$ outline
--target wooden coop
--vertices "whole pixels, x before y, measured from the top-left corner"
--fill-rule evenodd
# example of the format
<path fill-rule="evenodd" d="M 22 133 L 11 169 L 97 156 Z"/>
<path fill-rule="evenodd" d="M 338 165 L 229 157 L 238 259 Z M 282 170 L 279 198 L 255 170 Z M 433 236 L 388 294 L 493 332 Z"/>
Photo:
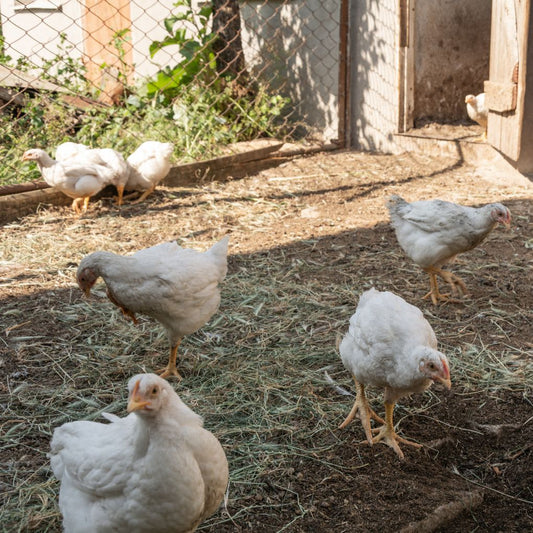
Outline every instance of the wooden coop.
<path fill-rule="evenodd" d="M 528 53 L 533 43 L 529 36 L 532 30 L 530 0 L 472 0 L 468 3 L 449 0 L 386 0 L 382 2 L 343 0 L 341 20 L 341 38 L 345 42 L 344 56 L 341 62 L 341 84 L 340 97 L 342 109 L 340 131 L 347 145 L 360 149 L 398 151 L 405 147 L 404 136 L 434 138 L 458 143 L 469 136 L 464 127 L 468 122 L 464 99 L 467 94 L 486 93 L 489 109 L 487 141 L 522 173 L 533 173 L 533 135 L 528 118 L 533 111 L 533 53 Z M 342 35 L 342 20 L 346 22 Z"/>

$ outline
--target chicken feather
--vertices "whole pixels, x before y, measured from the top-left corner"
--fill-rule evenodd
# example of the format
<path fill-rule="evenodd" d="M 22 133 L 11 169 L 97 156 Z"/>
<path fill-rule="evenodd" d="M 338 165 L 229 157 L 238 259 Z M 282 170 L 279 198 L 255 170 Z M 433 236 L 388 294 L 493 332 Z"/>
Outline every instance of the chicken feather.
<path fill-rule="evenodd" d="M 373 444 L 382 440 L 394 449 L 401 459 L 404 454 L 399 447 L 398 442 L 419 446 L 396 435 L 392 421 L 393 408 L 397 400 L 412 393 L 425 391 L 435 381 L 441 381 L 447 388 L 451 386 L 447 357 L 437 350 L 437 340 L 432 328 L 419 309 L 392 293 L 370 289 L 361 295 L 355 314 L 351 317 L 349 329 L 340 344 L 339 350 L 343 364 L 351 373 L 356 384 L 357 396 L 351 412 L 341 426 L 345 427 L 359 410 L 368 443 Z M 369 407 L 364 391 L 367 386 L 383 388 L 386 413 L 385 421 L 376 415 Z M 372 438 L 370 423 L 371 418 L 384 422 L 377 437 Z"/>
<path fill-rule="evenodd" d="M 74 199 L 72 206 L 77 213 L 86 210 L 90 197 L 95 195 L 107 185 L 121 183 L 127 179 L 127 166 L 124 164 L 119 171 L 115 163 L 98 156 L 91 155 L 92 150 L 82 151 L 78 155 L 70 157 L 60 162 L 53 159 L 42 149 L 30 149 L 23 154 L 22 160 L 36 161 L 43 178 L 49 185 L 56 188 L 68 196 Z M 121 156 L 117 152 L 112 161 L 117 161 Z M 79 208 L 82 201 L 84 208 Z M 121 170 L 125 175 L 120 175 Z"/>
<path fill-rule="evenodd" d="M 142 195 L 132 203 L 138 203 L 144 200 L 147 196 L 153 192 L 158 183 L 166 177 L 170 170 L 171 166 L 171 158 L 174 148 L 173 144 L 154 141 L 145 141 L 127 158 L 127 162 L 130 168 L 130 174 L 127 182 L 126 189 L 130 190 L 141 191 Z"/>

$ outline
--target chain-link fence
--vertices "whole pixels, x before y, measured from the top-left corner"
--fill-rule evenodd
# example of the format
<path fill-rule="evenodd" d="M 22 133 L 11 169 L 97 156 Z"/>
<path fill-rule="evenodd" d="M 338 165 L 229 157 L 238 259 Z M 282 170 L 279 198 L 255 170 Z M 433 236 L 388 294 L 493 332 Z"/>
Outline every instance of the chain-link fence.
<path fill-rule="evenodd" d="M 36 178 L 34 166 L 21 169 L 18 161 L 25 148 L 40 147 L 54 154 L 55 145 L 68 140 L 98 147 L 113 147 L 127 154 L 146 139 L 174 142 L 176 161 L 204 159 L 221 151 L 222 147 L 234 142 L 270 137 L 286 140 L 331 140 L 337 137 L 338 123 L 340 4 L 333 0 L 212 0 L 204 3 L 193 0 L 149 0 L 0 0 L 2 35 L 0 51 L 0 118 L 2 125 L 0 148 L 4 160 L 9 162 L 0 178 L 0 184 Z"/>

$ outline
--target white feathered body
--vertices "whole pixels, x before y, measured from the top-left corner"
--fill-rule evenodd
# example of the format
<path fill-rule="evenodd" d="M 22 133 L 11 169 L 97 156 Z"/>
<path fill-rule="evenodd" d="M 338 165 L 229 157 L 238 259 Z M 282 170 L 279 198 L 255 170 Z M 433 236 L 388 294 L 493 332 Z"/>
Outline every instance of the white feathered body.
<path fill-rule="evenodd" d="M 50 455 L 52 470 L 61 483 L 59 502 L 65 533 L 157 532 L 162 533 L 183 533 L 193 531 L 201 521 L 215 512 L 223 497 L 228 482 L 228 466 L 224 451 L 216 438 L 202 427 L 202 419 L 186 406 L 174 392 L 169 405 L 153 419 L 132 413 L 109 424 L 85 421 L 78 421 L 65 424 L 54 431 Z"/>
<path fill-rule="evenodd" d="M 486 104 L 486 100 L 485 93 L 481 93 L 476 96 L 472 95 L 468 95 L 466 98 L 466 103 L 467 113 L 470 119 L 480 124 L 483 128 L 487 129 L 488 117 L 488 108 Z"/>
<path fill-rule="evenodd" d="M 105 185 L 111 185 L 124 187 L 128 181 L 131 169 L 120 152 L 110 148 L 91 148 L 83 144 L 70 142 L 60 144 L 56 149 L 56 160 L 67 165 L 89 166 L 106 167 L 108 171 L 106 175 Z"/>
<path fill-rule="evenodd" d="M 432 265 L 438 267 L 453 260 L 457 254 L 465 252 L 474 248 L 482 242 L 498 223 L 490 214 L 495 209 L 508 210 L 501 204 L 490 204 L 477 208 L 457 204 L 441 200 L 418 201 L 409 203 L 398 196 L 392 196 L 388 204 L 392 224 L 395 230 L 398 242 L 406 254 L 416 263 L 424 268 Z"/>
<path fill-rule="evenodd" d="M 122 256 L 108 252 L 95 252 L 84 258 L 80 263 L 78 273 L 87 267 L 103 278 L 113 299 L 123 307 L 135 313 L 145 314 L 159 321 L 167 330 L 171 343 L 195 331 L 204 325 L 217 310 L 220 302 L 220 291 L 219 284 L 224 278 L 227 272 L 227 250 L 229 237 L 225 237 L 205 252 L 182 248 L 175 242 L 164 243 L 153 247 L 141 250 L 130 256 Z"/>
<path fill-rule="evenodd" d="M 421 357 L 438 360 L 447 358 L 437 350 L 437 340 L 432 328 L 419 309 L 391 292 L 381 292 L 371 288 L 361 295 L 355 314 L 351 317 L 349 328 L 339 347 L 342 362 L 360 384 L 367 386 L 381 387 L 386 389 L 386 399 L 394 401 L 403 396 L 416 392 L 421 392 L 431 385 L 432 381 L 422 374 L 419 367 Z"/>
<path fill-rule="evenodd" d="M 36 161 L 44 180 L 51 186 L 56 188 L 71 198 L 76 198 L 88 196 L 92 196 L 104 188 L 113 178 L 113 173 L 112 169 L 105 165 L 96 164 L 85 160 L 79 161 L 77 157 L 72 157 L 63 162 L 59 162 L 53 159 L 41 149 L 33 149 L 25 152 L 23 158 Z"/>
<path fill-rule="evenodd" d="M 171 166 L 171 157 L 173 150 L 173 145 L 170 143 L 165 143 L 154 141 L 147 141 L 142 144 L 127 158 L 127 162 L 131 169 L 126 188 L 129 190 L 142 191 L 149 190 L 166 177 L 170 170 Z"/>
<path fill-rule="evenodd" d="M 61 144 L 56 147 L 55 158 L 58 161 L 64 161 L 70 158 L 78 155 L 82 152 L 90 149 L 86 144 L 70 142 L 66 142 Z"/>

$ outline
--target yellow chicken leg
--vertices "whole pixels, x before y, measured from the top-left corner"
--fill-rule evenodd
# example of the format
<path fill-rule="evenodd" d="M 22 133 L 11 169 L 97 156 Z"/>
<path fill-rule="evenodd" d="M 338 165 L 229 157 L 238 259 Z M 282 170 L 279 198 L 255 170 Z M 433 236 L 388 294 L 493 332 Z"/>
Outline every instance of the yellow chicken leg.
<path fill-rule="evenodd" d="M 461 302 L 457 298 L 452 298 L 450 294 L 444 294 L 439 291 L 437 279 L 437 275 L 439 276 L 451 286 L 453 294 L 458 294 L 462 295 L 466 294 L 466 286 L 461 278 L 450 272 L 433 266 L 424 269 L 428 274 L 430 278 L 430 291 L 422 298 L 425 299 L 431 296 L 432 304 L 437 305 L 439 301 L 450 302 Z"/>
<path fill-rule="evenodd" d="M 121 207 L 123 199 L 124 187 L 125 189 L 124 185 L 117 185 L 116 187 L 118 195 L 117 202 L 117 206 L 120 207 Z"/>
<path fill-rule="evenodd" d="M 147 198 L 155 189 L 155 184 L 154 186 L 147 190 L 143 192 L 141 196 L 137 199 L 131 202 L 132 205 L 137 204 L 141 202 Z"/>
<path fill-rule="evenodd" d="M 181 382 L 182 377 L 179 373 L 176 366 L 177 352 L 179 346 L 181 342 L 180 338 L 171 348 L 170 356 L 169 357 L 169 361 L 166 367 L 160 371 L 160 377 L 165 378 L 169 376 L 173 376 L 178 378 Z"/>
<path fill-rule="evenodd" d="M 382 441 L 396 452 L 400 459 L 404 459 L 404 455 L 399 446 L 398 442 L 419 448 L 423 446 L 421 445 L 403 438 L 397 435 L 394 429 L 393 418 L 394 403 L 389 403 L 385 402 L 385 423 L 382 427 L 375 430 L 374 431 L 378 433 L 372 440 L 373 444 Z"/>
<path fill-rule="evenodd" d="M 386 422 L 382 418 L 377 415 L 370 407 L 364 391 L 364 385 L 358 383 L 354 377 L 357 392 L 355 401 L 352 409 L 343 423 L 338 428 L 342 429 L 348 425 L 353 419 L 359 410 L 359 417 L 362 423 L 367 441 L 372 445 L 372 436 L 370 422 L 370 418 L 382 423 Z"/>

